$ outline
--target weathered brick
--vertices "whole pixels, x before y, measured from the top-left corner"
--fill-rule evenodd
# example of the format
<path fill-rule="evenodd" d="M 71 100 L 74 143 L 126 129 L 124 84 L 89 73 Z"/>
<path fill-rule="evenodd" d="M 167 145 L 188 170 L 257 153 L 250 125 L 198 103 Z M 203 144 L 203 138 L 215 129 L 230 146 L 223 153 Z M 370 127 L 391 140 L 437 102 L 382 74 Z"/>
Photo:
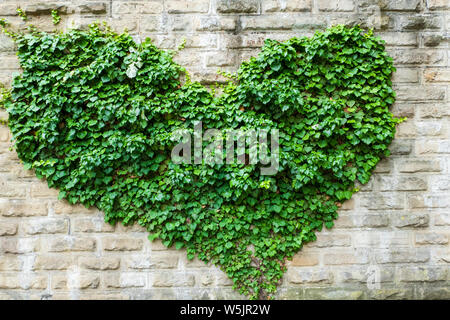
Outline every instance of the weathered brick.
<path fill-rule="evenodd" d="M 209 10 L 209 0 L 193 0 L 189 1 L 175 0 L 166 0 L 165 3 L 166 9 L 169 14 L 190 13 L 207 13 Z"/>
<path fill-rule="evenodd" d="M 434 195 L 412 195 L 408 196 L 407 200 L 408 204 L 408 207 L 413 209 L 418 208 L 447 208 L 450 204 L 450 198 L 446 195 L 438 195 L 432 194 Z"/>
<path fill-rule="evenodd" d="M 99 287 L 100 283 L 100 277 L 94 274 L 90 275 L 81 275 L 72 273 L 64 276 L 60 275 L 52 277 L 51 281 L 53 290 L 54 289 L 94 289 Z"/>
<path fill-rule="evenodd" d="M 0 197 L 2 197 L 14 199 L 24 199 L 26 196 L 27 185 L 21 182 L 10 181 L 0 180 Z"/>
<path fill-rule="evenodd" d="M 81 14 L 95 14 L 95 15 L 99 14 L 103 14 L 107 12 L 107 8 L 109 5 L 108 6 L 106 2 L 87 2 L 76 6 L 75 11 Z"/>
<path fill-rule="evenodd" d="M 399 249 L 398 247 L 394 249 L 386 250 L 380 250 L 375 253 L 375 258 L 376 262 L 381 264 L 388 263 L 421 263 L 429 261 L 430 257 L 430 253 L 429 250 L 422 248 L 421 249 L 405 248 Z"/>
<path fill-rule="evenodd" d="M 355 226 L 366 228 L 376 228 L 387 227 L 389 224 L 389 219 L 387 215 L 383 214 L 367 214 L 363 215 L 357 215 L 353 216 L 353 222 Z"/>
<path fill-rule="evenodd" d="M 57 197 L 59 192 L 58 190 L 49 188 L 46 184 L 42 183 L 38 183 L 36 184 L 32 184 L 31 187 L 31 196 L 34 198 L 55 198 Z"/>
<path fill-rule="evenodd" d="M 423 232 L 419 233 L 415 233 L 415 243 L 421 245 L 443 245 L 448 244 L 448 234 L 444 233 L 434 232 Z"/>
<path fill-rule="evenodd" d="M 256 13 L 258 9 L 258 1 L 256 0 L 217 0 L 217 7 L 216 9 L 218 13 Z"/>
<path fill-rule="evenodd" d="M 46 203 L 41 201 L 37 202 L 17 200 L 10 200 L 8 201 L 4 201 L 0 202 L 0 215 L 7 217 L 15 217 L 38 216 L 43 216 L 47 215 L 47 211 L 48 211 Z"/>
<path fill-rule="evenodd" d="M 411 68 L 397 68 L 397 71 L 394 73 L 393 78 L 393 82 L 400 83 L 417 83 L 419 80 L 419 73 L 417 69 Z"/>
<path fill-rule="evenodd" d="M 140 20 L 140 27 L 141 31 L 148 32 L 152 32 L 157 31 L 160 29 L 161 21 L 160 17 L 156 16 L 147 16 Z"/>
<path fill-rule="evenodd" d="M 46 289 L 48 280 L 47 276 L 41 275 L 28 275 L 24 276 L 20 275 L 13 275 L 4 273 L 0 275 L 0 289 L 22 289 L 26 290 L 33 289 Z"/>
<path fill-rule="evenodd" d="M 118 276 L 113 274 L 105 276 L 103 280 L 107 288 L 135 288 L 144 287 L 146 284 L 146 275 L 139 273 L 122 273 Z"/>
<path fill-rule="evenodd" d="M 429 282 L 444 281 L 448 280 L 448 268 L 444 267 L 421 266 L 415 267 L 404 267 L 400 268 L 399 276 L 399 280 L 403 282 Z"/>
<path fill-rule="evenodd" d="M 445 213 L 440 213 L 435 215 L 435 220 L 434 224 L 437 226 L 449 226 L 450 224 L 450 213 L 447 213 L 443 212 Z"/>
<path fill-rule="evenodd" d="M 1 34 L 0 37 L 0 52 L 10 52 L 14 50 L 15 48 L 15 44 L 12 39 L 7 36 L 3 34 Z"/>
<path fill-rule="evenodd" d="M 430 87 L 432 86 L 420 86 L 412 85 L 407 87 L 403 86 L 396 87 L 397 95 L 397 101 L 421 101 L 440 100 L 444 100 L 446 95 L 446 88 L 443 86 L 438 87 L 436 86 Z"/>
<path fill-rule="evenodd" d="M 61 14 L 65 14 L 69 12 L 70 10 L 67 4 L 68 3 L 61 3 L 50 1 L 52 2 L 37 2 L 27 3 L 25 6 L 21 6 L 22 10 L 28 15 L 50 15 L 52 10 L 56 10 Z"/>
<path fill-rule="evenodd" d="M 38 220 L 28 220 L 23 224 L 23 228 L 26 234 L 32 235 L 41 234 L 47 234 L 68 233 L 69 224 L 67 219 L 47 218 L 43 218 Z"/>
<path fill-rule="evenodd" d="M 365 194 L 361 196 L 361 206 L 366 208 L 370 210 L 397 209 L 404 209 L 404 199 L 401 193 L 394 194 L 376 193 L 374 192 L 370 194 Z"/>
<path fill-rule="evenodd" d="M 105 238 L 103 239 L 102 240 L 102 245 L 104 250 L 109 251 L 137 251 L 142 250 L 143 246 L 143 242 L 142 239 L 122 238 Z"/>
<path fill-rule="evenodd" d="M 286 276 L 289 282 L 293 284 L 331 284 L 333 281 L 333 275 L 329 270 L 305 269 L 307 270 L 294 268 L 291 270 L 289 270 Z"/>
<path fill-rule="evenodd" d="M 101 218 L 78 218 L 72 220 L 73 226 L 75 232 L 91 233 L 104 232 L 112 232 L 116 229 L 115 228 L 114 226 L 107 223 Z"/>
<path fill-rule="evenodd" d="M 345 247 L 350 246 L 351 242 L 351 238 L 349 235 L 337 234 L 322 234 L 322 233 L 317 235 L 317 240 L 313 242 L 308 243 L 305 247 L 320 247 L 318 248 L 327 247 Z"/>
<path fill-rule="evenodd" d="M 1 255 L 0 258 L 0 271 L 18 271 L 22 270 L 23 263 L 19 257 L 15 255 Z"/>
<path fill-rule="evenodd" d="M 0 11 L 2 16 L 15 16 L 17 15 L 17 11 L 16 11 L 18 6 L 15 4 L 6 3 L 2 3 L 1 5 L 0 3 Z"/>
<path fill-rule="evenodd" d="M 84 238 L 86 237 L 81 238 L 69 236 L 57 239 L 51 239 L 48 243 L 48 252 L 56 252 L 77 251 L 94 251 L 96 248 L 96 240 L 92 238 Z"/>
<path fill-rule="evenodd" d="M 391 46 L 399 47 L 400 46 L 417 46 L 418 42 L 417 35 L 415 32 L 382 32 L 377 34 L 379 36 L 386 42 L 386 45 Z"/>
<path fill-rule="evenodd" d="M 36 259 L 34 265 L 34 270 L 65 270 L 69 268 L 73 263 L 73 259 L 71 256 L 57 255 L 45 255 L 41 254 L 36 257 Z"/>
<path fill-rule="evenodd" d="M 407 155 L 411 153 L 413 148 L 413 141 L 404 139 L 396 139 L 390 144 L 389 149 L 390 150 L 392 155 Z"/>
<path fill-rule="evenodd" d="M 218 67 L 231 66 L 235 64 L 236 63 L 236 59 L 237 57 L 235 53 L 231 52 L 218 52 L 210 54 L 206 58 L 206 65 L 209 67 Z"/>
<path fill-rule="evenodd" d="M 403 247 L 407 247 L 411 246 L 411 242 L 410 232 L 404 231 L 405 232 L 397 231 L 398 232 L 384 231 L 373 230 L 363 231 L 362 230 L 353 234 L 353 246 L 356 248 L 362 248 L 366 247 L 379 248 Z"/>
<path fill-rule="evenodd" d="M 448 1 L 449 0 L 426 0 L 426 6 L 431 10 L 443 10 L 450 9 L 450 5 Z"/>
<path fill-rule="evenodd" d="M 335 1 L 321 0 L 317 0 L 316 3 L 317 4 L 320 11 L 331 11 L 344 12 L 353 11 L 355 8 L 354 0 L 345 0 Z"/>
<path fill-rule="evenodd" d="M 141 255 L 137 256 L 133 256 L 127 259 L 127 264 L 128 268 L 133 269 L 169 269 L 176 268 L 178 264 L 178 257 L 177 253 L 173 254 L 169 252 L 154 252 L 151 254 Z"/>
<path fill-rule="evenodd" d="M 164 272 L 162 272 L 153 274 L 153 278 L 152 287 L 189 287 L 194 286 L 195 282 L 195 278 L 193 274 Z"/>
<path fill-rule="evenodd" d="M 195 19 L 195 30 L 200 31 L 208 31 L 212 32 L 219 31 L 231 31 L 235 30 L 237 25 L 237 21 L 235 17 L 209 17 L 211 16 L 204 17 L 202 16 Z"/>
<path fill-rule="evenodd" d="M 163 12 L 163 1 L 148 1 L 142 3 L 138 3 L 120 2 L 114 1 L 112 4 L 112 10 L 113 14 L 132 14 L 134 15 L 138 13 L 149 14 L 159 14 Z"/>
<path fill-rule="evenodd" d="M 414 191 L 427 190 L 428 186 L 427 182 L 424 178 L 404 176 L 376 176 L 376 180 L 378 188 L 382 191 L 398 190 L 401 191 Z"/>
<path fill-rule="evenodd" d="M 18 229 L 18 224 L 13 222 L 3 222 L 3 220 L 0 224 L 0 236 L 11 236 L 16 234 Z"/>
<path fill-rule="evenodd" d="M 412 30 L 437 29 L 440 29 L 443 24 L 442 17 L 437 15 L 429 14 L 425 14 L 421 15 L 412 15 L 414 16 L 404 15 L 399 16 L 396 22 L 398 30 L 403 30 L 407 31 Z"/>
<path fill-rule="evenodd" d="M 393 59 L 395 64 L 400 65 L 415 65 L 419 64 L 424 65 L 446 65 L 446 60 L 444 51 L 440 50 L 420 49 L 396 49 L 394 50 L 390 50 L 390 54 Z"/>
<path fill-rule="evenodd" d="M 435 33 L 423 33 L 422 36 L 422 42 L 425 47 L 437 47 L 441 45 L 446 43 L 446 38 L 444 35 Z"/>
<path fill-rule="evenodd" d="M 343 251 L 339 250 L 335 250 L 332 252 L 325 252 L 323 256 L 323 261 L 325 265 L 335 265 L 358 264 L 367 264 L 368 260 L 367 252 L 359 250 L 349 251 L 351 250 Z"/>
<path fill-rule="evenodd" d="M 0 244 L 0 252 L 16 254 L 23 254 L 35 252 L 40 249 L 40 239 L 22 238 L 2 238 Z"/>
<path fill-rule="evenodd" d="M 102 270 L 100 271 L 109 270 L 117 270 L 120 266 L 120 258 L 112 257 L 80 257 L 79 261 L 79 265 L 83 268 L 93 270 Z"/>
<path fill-rule="evenodd" d="M 415 112 L 415 106 L 410 104 L 408 104 L 396 103 L 392 108 L 392 113 L 397 117 L 405 117 L 412 120 L 411 118 L 414 118 Z"/>
<path fill-rule="evenodd" d="M 399 172 L 406 173 L 430 172 L 440 172 L 441 170 L 441 164 L 439 160 L 424 160 L 406 159 L 408 160 L 403 160 L 398 162 L 396 165 Z"/>
<path fill-rule="evenodd" d="M 337 271 L 337 276 L 340 282 L 347 283 L 363 283 L 367 284 L 372 279 L 369 276 L 373 277 L 373 280 L 377 281 L 381 284 L 382 282 L 385 287 L 386 283 L 393 282 L 395 275 L 395 269 L 391 267 L 381 266 L 375 265 L 369 265 L 364 267 L 355 267 Z"/>
<path fill-rule="evenodd" d="M 393 225 L 398 228 L 407 228 L 411 227 L 415 228 L 420 227 L 427 227 L 429 224 L 429 215 L 426 213 L 409 213 L 405 214 L 399 214 L 395 215 L 392 217 Z"/>
<path fill-rule="evenodd" d="M 311 266 L 318 265 L 319 263 L 319 255 L 316 253 L 312 253 L 308 250 L 303 250 L 296 254 L 289 263 L 290 266 Z"/>
<path fill-rule="evenodd" d="M 262 1 L 261 6 L 262 4 L 262 12 L 294 12 L 311 11 L 312 5 L 312 0 L 288 0 L 284 1 L 274 0 L 269 0 L 265 1 Z"/>
<path fill-rule="evenodd" d="M 450 82 L 450 71 L 446 69 L 425 69 L 424 74 L 424 80 L 427 82 Z"/>
<path fill-rule="evenodd" d="M 433 154 L 438 153 L 439 149 L 439 145 L 438 141 L 433 141 L 428 139 L 424 141 L 422 140 L 417 139 L 415 145 L 415 154 L 420 156 Z"/>
<path fill-rule="evenodd" d="M 420 8 L 421 1 L 419 0 L 400 0 L 402 1 L 394 0 L 386 0 L 382 1 L 380 6 L 382 10 L 391 11 L 418 11 Z"/>

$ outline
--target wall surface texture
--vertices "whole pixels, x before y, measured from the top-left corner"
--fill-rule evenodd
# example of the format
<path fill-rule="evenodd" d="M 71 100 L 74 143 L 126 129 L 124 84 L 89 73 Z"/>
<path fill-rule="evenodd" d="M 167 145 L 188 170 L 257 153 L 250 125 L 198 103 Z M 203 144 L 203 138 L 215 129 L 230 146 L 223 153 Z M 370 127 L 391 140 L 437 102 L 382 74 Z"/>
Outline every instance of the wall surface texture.
<path fill-rule="evenodd" d="M 450 37 L 450 2 L 446 0 L 199 0 L 188 1 L 166 0 L 29 1 L 0 0 L 0 18 L 7 18 L 15 27 L 24 27 L 25 23 L 17 16 L 16 10 L 19 6 L 28 14 L 30 22 L 44 30 L 54 31 L 50 10 L 57 8 L 63 18 L 58 28 L 83 27 L 96 20 L 105 20 L 118 31 L 127 28 L 138 40 L 150 36 L 160 48 L 175 48 L 186 38 L 186 48 L 175 59 L 188 68 L 193 78 L 206 84 L 225 80 L 215 72 L 220 68 L 227 71 L 235 71 L 243 59 L 256 55 L 265 38 L 282 40 L 295 36 L 310 35 L 331 25 L 340 23 L 374 28 L 376 34 L 384 39 L 397 68 L 393 81 L 398 96 L 392 112 L 409 118 L 399 126 L 396 138 L 391 146 L 392 156 L 378 164 L 376 172 L 366 186 L 341 208 L 335 228 L 320 233 L 316 242 L 306 245 L 290 263 L 277 297 L 281 299 L 450 299 L 450 125 L 449 88 L 450 78 L 448 45 Z M 103 213 L 57 200 L 57 191 L 50 189 L 31 172 L 23 169 L 15 152 L 10 150 L 10 133 L 6 125 L 0 125 L 0 299 L 205 299 L 244 298 L 232 290 L 230 281 L 220 270 L 197 261 L 187 261 L 185 252 L 165 248 L 161 243 L 148 241 L 146 232 L 139 227 L 111 226 L 103 222 Z M 19 71 L 14 45 L 6 36 L 0 34 L 0 82 L 8 87 L 14 72 Z M 7 119 L 7 114 L 2 109 L 0 119 Z"/>

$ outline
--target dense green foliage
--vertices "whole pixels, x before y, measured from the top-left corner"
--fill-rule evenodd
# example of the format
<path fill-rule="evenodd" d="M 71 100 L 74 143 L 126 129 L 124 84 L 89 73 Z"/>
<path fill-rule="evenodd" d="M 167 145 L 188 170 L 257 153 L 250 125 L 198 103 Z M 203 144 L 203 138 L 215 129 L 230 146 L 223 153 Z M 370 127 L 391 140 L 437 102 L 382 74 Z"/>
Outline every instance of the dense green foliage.
<path fill-rule="evenodd" d="M 60 198 L 101 209 L 107 222 L 139 223 L 149 231 L 151 240 L 158 238 L 167 246 L 185 247 L 189 258 L 196 256 L 203 261 L 219 265 L 242 293 L 252 298 L 271 298 L 285 270 L 285 261 L 301 249 L 303 244 L 316 239 L 315 232 L 325 226 L 331 229 L 339 206 L 356 191 L 355 182 L 366 183 L 378 161 L 389 154 L 388 146 L 394 136 L 397 119 L 387 110 L 396 96 L 391 87 L 392 60 L 385 52 L 383 42 L 371 33 L 364 34 L 360 28 L 333 27 L 310 38 L 293 38 L 284 42 L 267 40 L 260 54 L 244 63 L 219 96 L 195 82 L 179 80 L 186 71 L 172 60 L 174 52 L 158 50 L 149 40 L 137 45 L 128 34 L 117 34 L 94 25 L 87 31 L 71 30 L 66 33 L 50 34 L 36 31 L 15 37 L 23 73 L 14 79 L 10 96 L 3 101 L 9 113 L 9 122 L 18 155 L 26 167 L 34 169 L 37 176 L 46 179 L 49 187 L 60 188 Z M 170 139 L 172 131 L 178 128 L 192 129 L 196 120 L 202 120 L 204 128 L 278 128 L 280 132 L 280 170 L 273 176 L 260 176 L 260 165 L 202 165 L 174 164 L 169 157 L 175 142 Z"/>

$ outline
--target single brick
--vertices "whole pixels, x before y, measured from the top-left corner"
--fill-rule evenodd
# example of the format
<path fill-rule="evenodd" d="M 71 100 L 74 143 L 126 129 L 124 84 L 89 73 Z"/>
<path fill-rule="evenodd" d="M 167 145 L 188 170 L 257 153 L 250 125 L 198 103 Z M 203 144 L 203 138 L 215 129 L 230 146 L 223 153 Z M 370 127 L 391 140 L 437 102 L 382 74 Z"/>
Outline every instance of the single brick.
<path fill-rule="evenodd" d="M 360 200 L 360 204 L 361 206 L 370 210 L 375 210 L 396 209 L 404 209 L 404 199 L 403 194 L 399 193 L 387 194 L 373 192 L 369 194 L 362 194 Z"/>
<path fill-rule="evenodd" d="M 398 30 L 403 30 L 408 31 L 413 30 L 436 29 L 440 29 L 443 24 L 442 17 L 438 15 L 430 14 L 423 14 L 421 15 L 412 15 L 414 16 L 406 15 L 401 15 L 397 17 L 396 23 Z"/>
<path fill-rule="evenodd" d="M 311 253 L 309 249 L 304 251 L 300 251 L 299 253 L 295 254 L 291 261 L 289 263 L 290 266 L 313 266 L 319 264 L 319 255 L 316 253 Z"/>
<path fill-rule="evenodd" d="M 256 13 L 258 10 L 258 1 L 256 0 L 218 0 L 216 1 L 217 7 L 216 9 L 218 13 Z"/>
<path fill-rule="evenodd" d="M 316 269 L 308 269 L 304 270 L 304 269 L 293 268 L 288 271 L 286 276 L 289 282 L 293 284 L 329 284 L 333 283 L 333 275 L 330 271 L 326 270 Z"/>
<path fill-rule="evenodd" d="M 172 269 L 177 267 L 178 263 L 178 255 L 175 251 L 174 253 L 168 252 L 153 252 L 149 255 L 147 254 L 145 255 L 133 256 L 127 259 L 127 264 L 128 268 L 133 269 Z"/>
<path fill-rule="evenodd" d="M 17 223 L 9 222 L 2 221 L 0 224 L 0 236 L 11 236 L 16 234 L 18 229 L 18 225 Z"/>
<path fill-rule="evenodd" d="M 425 69 L 424 72 L 424 78 L 426 82 L 450 82 L 450 71 L 445 69 Z"/>
<path fill-rule="evenodd" d="M 327 11 L 346 12 L 353 11 L 355 8 L 354 0 L 343 0 L 335 1 L 321 0 L 317 0 L 316 2 L 320 11 Z"/>
<path fill-rule="evenodd" d="M 441 164 L 439 160 L 418 160 L 410 159 L 412 160 L 407 159 L 409 160 L 403 160 L 397 163 L 396 164 L 398 171 L 404 173 L 430 172 L 440 172 L 441 170 Z"/>
<path fill-rule="evenodd" d="M 64 233 L 68 233 L 69 228 L 69 224 L 67 219 L 50 218 L 42 218 L 38 220 L 28 220 L 23 224 L 23 228 L 26 234 L 32 235 L 41 234 L 49 234 Z"/>
<path fill-rule="evenodd" d="M 435 220 L 434 224 L 437 226 L 450 226 L 450 213 L 439 213 L 435 215 Z"/>
<path fill-rule="evenodd" d="M 385 264 L 386 263 L 421 263 L 429 261 L 430 257 L 430 250 L 423 248 L 419 249 L 405 248 L 396 248 L 394 249 L 384 250 L 380 250 L 375 253 L 375 259 L 377 263 Z"/>
<path fill-rule="evenodd" d="M 0 257 L 0 271 L 21 271 L 23 266 L 23 262 L 18 256 L 14 255 L 3 255 L 3 253 Z"/>
<path fill-rule="evenodd" d="M 415 243 L 421 245 L 443 245 L 448 244 L 448 235 L 447 233 L 437 232 L 424 232 L 420 233 L 416 233 L 415 236 Z"/>
<path fill-rule="evenodd" d="M 346 247 L 351 245 L 351 238 L 349 235 L 337 234 L 318 234 L 317 236 L 317 240 L 313 242 L 308 243 L 305 247 L 317 247 L 321 248 L 326 247 Z"/>
<path fill-rule="evenodd" d="M 73 259 L 72 256 L 56 255 L 50 255 L 52 256 L 40 254 L 36 258 L 34 265 L 34 270 L 65 270 L 69 268 L 73 263 Z"/>
<path fill-rule="evenodd" d="M 448 0 L 426 0 L 427 9 L 428 8 L 431 10 L 446 10 L 450 9 L 450 4 Z"/>
<path fill-rule="evenodd" d="M 419 74 L 417 69 L 415 68 L 397 68 L 397 71 L 394 73 L 393 78 L 393 82 L 398 83 L 417 83 L 419 80 Z"/>
<path fill-rule="evenodd" d="M 192 13 L 207 13 L 209 10 L 209 0 L 193 0 L 189 1 L 175 0 L 166 0 L 165 3 L 166 9 L 169 14 Z"/>
<path fill-rule="evenodd" d="M 0 202 L 0 215 L 8 217 L 16 217 L 37 216 L 43 216 L 47 215 L 48 208 L 47 203 L 41 201 L 37 202 L 33 201 L 11 200 L 5 201 Z"/>
<path fill-rule="evenodd" d="M 194 25 L 195 25 L 195 30 L 200 31 L 208 31 L 212 32 L 221 31 L 231 31 L 235 30 L 237 25 L 237 21 L 236 17 L 212 17 L 208 16 L 206 17 L 200 16 L 202 17 L 196 17 Z"/>
<path fill-rule="evenodd" d="M 323 256 L 323 260 L 325 265 L 335 265 L 358 264 L 364 264 L 368 263 L 368 259 L 367 252 L 359 250 L 352 251 L 346 250 L 348 251 L 333 250 L 335 251 L 325 252 Z"/>
<path fill-rule="evenodd" d="M 429 224 L 429 217 L 428 213 L 409 213 L 405 214 L 397 214 L 392 216 L 391 218 L 393 222 L 393 225 L 398 228 L 420 228 L 427 227 Z"/>
<path fill-rule="evenodd" d="M 380 3 L 380 7 L 382 10 L 391 11 L 419 11 L 421 7 L 420 5 L 422 1 L 418 0 L 386 0 L 381 2 Z"/>
<path fill-rule="evenodd" d="M 120 266 L 120 258 L 112 257 L 80 257 L 79 260 L 79 265 L 83 268 L 93 270 L 117 270 Z"/>
<path fill-rule="evenodd" d="M 194 286 L 195 282 L 195 278 L 193 274 L 165 272 L 159 272 L 153 274 L 153 279 L 152 286 L 155 287 L 190 287 Z"/>
<path fill-rule="evenodd" d="M 143 242 L 142 239 L 120 238 L 103 238 L 102 241 L 103 249 L 107 251 L 137 251 L 142 250 L 143 246 Z"/>
<path fill-rule="evenodd" d="M 399 280 L 403 282 L 429 282 L 444 281 L 448 280 L 448 267 L 420 266 L 414 266 L 412 267 L 404 267 L 400 268 L 399 273 Z"/>
<path fill-rule="evenodd" d="M 261 3 L 263 12 L 296 12 L 311 11 L 312 5 L 312 0 L 287 0 L 283 1 L 275 0 L 266 0 Z"/>
<path fill-rule="evenodd" d="M 429 86 L 420 86 L 412 85 L 407 87 L 403 86 L 396 88 L 397 94 L 397 101 L 421 101 L 440 100 L 444 100 L 446 95 L 446 88 L 442 86 L 437 87 L 437 86 L 433 87 Z"/>
<path fill-rule="evenodd" d="M 23 254 L 37 252 L 40 248 L 40 239 L 24 238 L 2 238 L 0 244 L 0 252 L 6 253 L 17 254 Z"/>
<path fill-rule="evenodd" d="M 146 275 L 139 273 L 120 273 L 120 275 L 113 274 L 107 275 L 102 279 L 104 283 L 107 288 L 134 288 L 145 287 L 146 283 Z"/>
<path fill-rule="evenodd" d="M 107 232 L 112 232 L 115 230 L 115 226 L 112 225 L 107 223 L 101 218 L 78 218 L 72 220 L 74 232 L 88 233 Z"/>
<path fill-rule="evenodd" d="M 67 236 L 67 237 L 56 239 L 50 239 L 48 243 L 48 252 L 57 252 L 78 251 L 94 251 L 96 248 L 96 240 L 92 238 L 84 238 L 86 237 L 81 238 L 77 237 Z"/>

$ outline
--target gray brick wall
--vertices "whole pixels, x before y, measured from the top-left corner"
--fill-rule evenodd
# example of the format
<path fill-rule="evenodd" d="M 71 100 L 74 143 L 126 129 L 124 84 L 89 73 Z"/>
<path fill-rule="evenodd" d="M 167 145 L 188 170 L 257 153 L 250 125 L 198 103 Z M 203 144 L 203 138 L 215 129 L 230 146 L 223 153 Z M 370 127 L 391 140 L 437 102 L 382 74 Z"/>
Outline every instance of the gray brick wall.
<path fill-rule="evenodd" d="M 15 27 L 25 27 L 15 11 L 18 6 L 26 11 L 32 23 L 44 30 L 54 30 L 49 12 L 57 7 L 63 18 L 58 28 L 83 27 L 96 20 L 105 20 L 117 30 L 128 29 L 138 40 L 148 36 L 161 48 L 175 48 L 186 38 L 186 47 L 177 58 L 196 79 L 206 84 L 225 80 L 215 72 L 219 69 L 235 71 L 241 61 L 257 54 L 265 38 L 283 40 L 294 36 L 311 35 L 315 30 L 339 23 L 370 27 L 385 40 L 397 68 L 393 81 L 399 97 L 392 112 L 409 119 L 399 126 L 396 139 L 391 146 L 392 156 L 379 164 L 370 182 L 342 207 L 335 228 L 318 234 L 318 240 L 305 246 L 291 261 L 278 294 L 279 299 L 332 298 L 355 299 L 450 298 L 449 272 L 450 254 L 450 184 L 449 85 L 450 79 L 448 46 L 450 35 L 450 4 L 447 0 L 192 0 L 30 1 L 0 0 L 0 18 L 7 18 Z M 118 299 L 243 298 L 232 290 L 230 280 L 216 268 L 197 261 L 187 261 L 185 252 L 165 248 L 161 243 L 148 241 L 146 232 L 139 227 L 111 226 L 103 223 L 103 213 L 57 200 L 57 193 L 22 167 L 15 152 L 10 151 L 10 132 L 6 126 L 0 124 L 0 299 Z M 0 82 L 8 86 L 18 66 L 13 43 L 1 34 L 0 39 Z M 0 111 L 0 118 L 7 118 L 5 111 Z"/>

